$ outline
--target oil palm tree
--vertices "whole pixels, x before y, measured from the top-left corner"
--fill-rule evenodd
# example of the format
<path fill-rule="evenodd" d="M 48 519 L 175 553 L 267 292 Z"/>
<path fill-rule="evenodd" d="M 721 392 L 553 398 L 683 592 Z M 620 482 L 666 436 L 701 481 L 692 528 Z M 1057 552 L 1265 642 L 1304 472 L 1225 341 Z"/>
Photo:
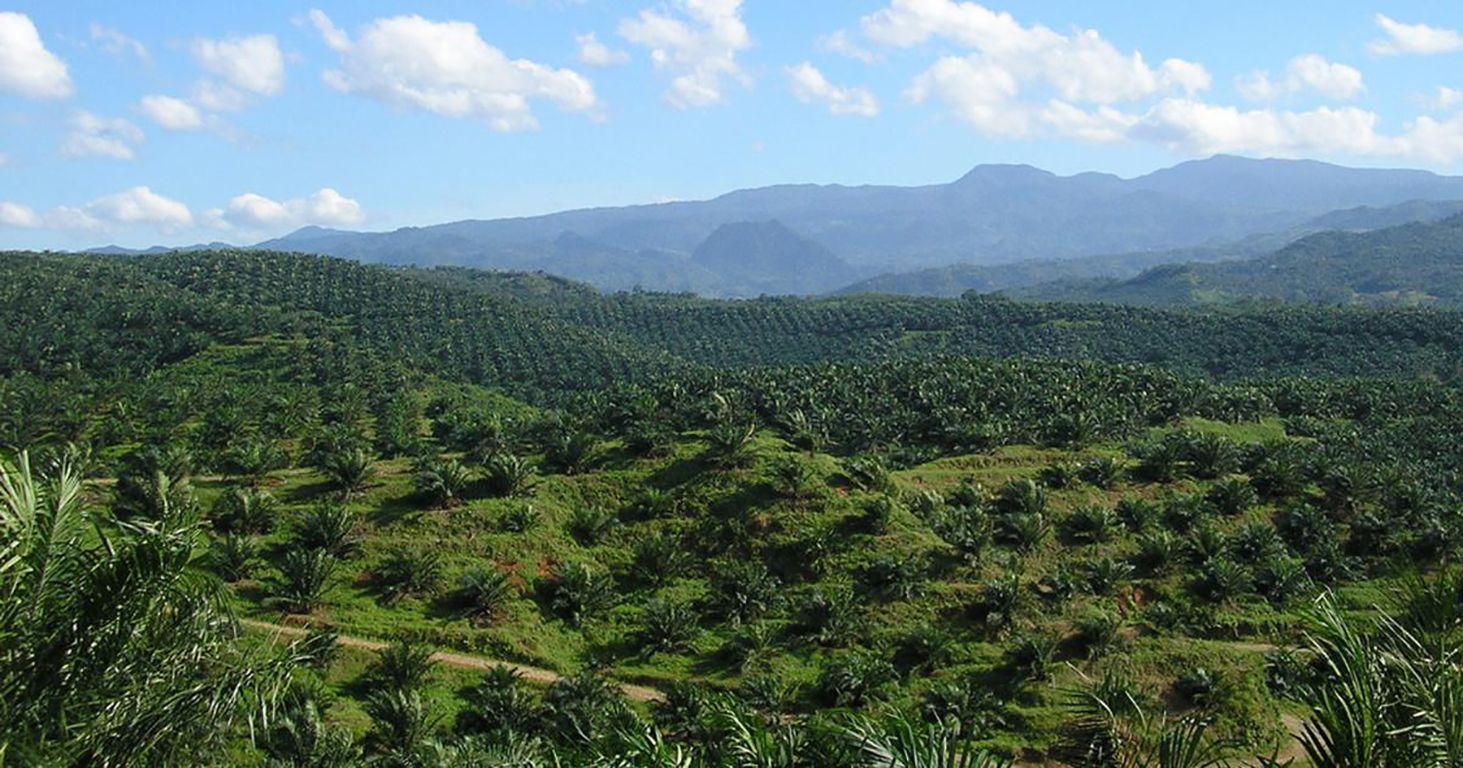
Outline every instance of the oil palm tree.
<path fill-rule="evenodd" d="M 125 523 L 84 505 L 79 475 L 64 461 L 50 477 L 37 477 L 25 452 L 12 461 L 0 460 L 0 724 L 0 754 L 18 765 L 172 765 L 208 761 L 237 724 L 259 725 L 272 709 L 288 673 L 287 665 L 256 656 L 235 642 L 237 632 L 219 581 L 205 573 L 202 524 L 191 510 L 170 508 L 158 519 Z"/>

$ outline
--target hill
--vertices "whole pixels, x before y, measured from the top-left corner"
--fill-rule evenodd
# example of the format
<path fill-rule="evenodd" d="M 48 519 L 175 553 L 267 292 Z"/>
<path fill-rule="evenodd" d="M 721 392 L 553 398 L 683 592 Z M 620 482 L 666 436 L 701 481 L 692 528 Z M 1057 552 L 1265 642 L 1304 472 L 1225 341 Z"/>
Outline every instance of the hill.
<path fill-rule="evenodd" d="M 391 268 L 298 254 L 225 250 L 138 257 L 0 253 L 0 416 L 7 589 L 0 591 L 1 673 L 18 694 L 0 709 L 67 726 L 2 732 L 27 757 L 78 754 L 125 715 L 186 759 L 154 760 L 157 740 L 120 739 L 107 756 L 133 764 L 351 765 L 397 758 L 418 765 L 556 764 L 724 765 L 721 754 L 781 750 L 787 764 L 864 768 L 873 741 L 1061 765 L 1134 732 L 1164 748 L 1179 742 L 1239 757 L 1296 751 L 1288 723 L 1327 727 L 1309 700 L 1345 685 L 1318 633 L 1457 680 L 1445 653 L 1456 645 L 1463 416 L 1463 312 L 1295 305 L 1176 309 L 885 297 L 724 301 L 640 293 L 604 295 L 560 277 L 447 268 Z M 1361 674 L 1399 703 L 1385 732 L 1405 756 L 1435 745 L 1405 726 L 1433 706 L 1432 690 L 1368 661 Z M 1381 647 L 1374 616 L 1392 603 L 1408 633 Z M 782 235 L 766 226 L 729 234 L 735 243 Z M 268 724 L 247 718 L 270 703 Z"/>
<path fill-rule="evenodd" d="M 1197 305 L 1260 299 L 1323 304 L 1375 304 L 1460 306 L 1463 302 L 1463 216 L 1455 216 L 1440 222 L 1408 224 L 1364 233 L 1325 232 L 1308 236 L 1264 258 L 1218 264 L 1174 264 L 1153 268 L 1129 280 L 1052 283 L 1013 291 L 1013 295 L 1042 300 L 1091 301 L 1152 305 Z"/>

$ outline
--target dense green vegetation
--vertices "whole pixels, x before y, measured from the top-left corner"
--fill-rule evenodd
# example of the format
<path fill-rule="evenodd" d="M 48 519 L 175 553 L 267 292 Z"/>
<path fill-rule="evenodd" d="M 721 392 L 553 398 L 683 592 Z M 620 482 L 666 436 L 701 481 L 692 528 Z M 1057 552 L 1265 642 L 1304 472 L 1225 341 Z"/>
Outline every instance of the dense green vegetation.
<path fill-rule="evenodd" d="M 1463 393 L 1454 385 L 1461 319 L 1449 311 L 1261 307 L 1199 312 L 964 299 L 717 302 L 662 295 L 601 296 L 561 280 L 454 270 L 392 270 L 294 254 L 205 252 L 131 259 L 30 254 L 0 255 L 0 443 L 6 447 L 0 498 L 0 756 L 25 765 L 339 765 L 870 766 L 1048 764 L 1200 767 L 1258 755 L 1325 766 L 1445 766 L 1463 747 L 1458 711 Z"/>
<path fill-rule="evenodd" d="M 1306 237 L 1272 254 L 1259 258 L 1211 264 L 1175 263 L 1153 268 L 1128 280 L 1070 280 L 1018 289 L 1012 294 L 1046 300 L 1118 302 L 1145 305 L 1193 305 L 1264 299 L 1324 304 L 1415 305 L 1459 306 L 1463 299 L 1463 216 L 1455 216 L 1437 223 L 1413 223 L 1366 233 L 1324 232 Z"/>

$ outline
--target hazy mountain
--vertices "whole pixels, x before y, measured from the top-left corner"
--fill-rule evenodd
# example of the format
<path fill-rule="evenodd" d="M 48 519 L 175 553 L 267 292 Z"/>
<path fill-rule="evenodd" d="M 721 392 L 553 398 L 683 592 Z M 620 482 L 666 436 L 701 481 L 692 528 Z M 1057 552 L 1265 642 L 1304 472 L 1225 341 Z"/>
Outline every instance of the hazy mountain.
<path fill-rule="evenodd" d="M 1222 156 L 1185 163 L 1130 180 L 1095 172 L 1063 177 L 1024 165 L 981 165 L 951 183 L 911 187 L 819 185 L 784 185 L 730 192 L 710 200 L 578 210 L 533 217 L 464 221 L 371 234 L 309 227 L 256 247 L 314 252 L 372 262 L 551 271 L 591 282 L 602 289 L 689 290 L 716 295 L 742 295 L 748 290 L 795 294 L 810 284 L 838 287 L 833 280 L 798 272 L 799 282 L 783 282 L 765 270 L 746 284 L 714 282 L 691 257 L 722 225 L 775 220 L 800 239 L 813 242 L 860 274 L 894 273 L 959 264 L 986 266 L 1121 254 L 1216 248 L 1258 235 L 1285 232 L 1327 212 L 1364 206 L 1383 208 L 1407 202 L 1463 199 L 1463 178 L 1406 170 L 1354 169 L 1310 161 L 1258 160 Z M 790 258 L 807 254 L 793 239 L 784 239 Z M 561 239 L 567 233 L 579 239 L 567 247 Z"/>
<path fill-rule="evenodd" d="M 697 247 L 691 258 L 693 263 L 721 276 L 724 294 L 738 296 L 788 293 L 800 295 L 822 293 L 856 278 L 857 274 L 847 263 L 819 244 L 799 235 L 778 221 L 740 222 L 722 225 Z"/>
<path fill-rule="evenodd" d="M 1262 299 L 1331 304 L 1438 304 L 1463 307 L 1463 214 L 1435 223 L 1416 223 L 1361 233 L 1323 232 L 1300 239 L 1273 254 L 1258 259 L 1211 264 L 1171 264 L 1151 269 L 1129 280 L 1055 282 L 1012 291 L 1013 295 L 1044 300 L 1094 301 L 1149 305 L 1191 305 Z"/>
<path fill-rule="evenodd" d="M 1282 232 L 1254 235 L 1232 243 L 1168 250 L 1103 255 L 1051 261 L 1033 261 L 996 265 L 958 264 L 910 272 L 879 275 L 836 290 L 836 294 L 881 293 L 904 295 L 954 297 L 969 291 L 990 292 L 1022 288 L 1060 281 L 1064 291 L 1083 284 L 1071 281 L 1130 278 L 1156 266 L 1186 263 L 1209 263 L 1257 258 L 1268 255 L 1309 234 L 1326 231 L 1367 231 L 1413 222 L 1436 222 L 1463 211 L 1463 201 L 1412 201 L 1394 206 L 1380 207 L 1364 206 L 1327 213 Z"/>
<path fill-rule="evenodd" d="M 239 247 L 224 242 L 217 241 L 209 243 L 202 243 L 185 246 L 154 246 L 146 248 L 130 248 L 119 246 L 115 244 L 88 249 L 84 252 L 105 255 L 151 255 L 172 252 L 186 252 L 220 250 L 229 250 Z"/>

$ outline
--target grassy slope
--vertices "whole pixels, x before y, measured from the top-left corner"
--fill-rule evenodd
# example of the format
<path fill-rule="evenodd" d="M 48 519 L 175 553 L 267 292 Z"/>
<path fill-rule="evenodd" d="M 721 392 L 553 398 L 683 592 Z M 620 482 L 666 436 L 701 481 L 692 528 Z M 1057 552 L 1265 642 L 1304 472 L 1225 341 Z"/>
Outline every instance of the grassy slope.
<path fill-rule="evenodd" d="M 825 478 L 822 490 L 808 502 L 779 499 L 767 485 L 773 462 L 796 455 L 778 439 L 758 438 L 755 463 L 727 473 L 703 466 L 699 441 L 685 440 L 666 459 L 628 460 L 607 444 L 597 468 L 581 476 L 544 476 L 529 500 L 492 500 L 475 488 L 464 506 L 449 510 L 428 510 L 414 497 L 409 469 L 403 462 L 382 462 L 378 483 L 350 503 L 368 520 L 365 554 L 342 569 L 315 619 L 348 634 L 380 638 L 410 638 L 572 673 L 594 657 L 622 679 L 662 686 L 685 678 L 732 689 L 747 677 L 719 657 L 733 630 L 710 619 L 688 653 L 643 656 L 635 644 L 641 607 L 651 596 L 699 599 L 709 591 L 702 568 L 657 590 L 637 586 L 628 564 L 630 542 L 650 529 L 705 524 L 707 518 L 749 509 L 771 543 L 817 524 L 853 529 L 869 494 L 849 488 L 829 456 L 808 459 Z M 981 584 L 1014 567 L 1025 574 L 1028 587 L 1066 562 L 1132 555 L 1135 541 L 1126 533 L 1103 545 L 1078 545 L 1055 535 L 1027 557 L 998 553 L 972 568 L 954 564 L 913 600 L 868 600 L 864 611 L 872 646 L 892 645 L 925 624 L 944 627 L 958 638 L 933 677 L 915 671 L 893 695 L 896 700 L 913 700 L 937 681 L 969 674 L 1000 677 L 1001 659 L 1016 635 L 1027 632 L 1065 639 L 1053 679 L 1013 699 L 1001 744 L 1041 749 L 1053 743 L 1064 718 L 1064 691 L 1113 667 L 1126 669 L 1170 706 L 1185 707 L 1171 688 L 1182 675 L 1204 668 L 1224 683 L 1224 700 L 1218 709 L 1220 729 L 1262 745 L 1279 738 L 1275 705 L 1264 691 L 1262 651 L 1286 639 L 1296 616 L 1257 599 L 1214 609 L 1202 638 L 1146 630 L 1139 602 L 1183 593 L 1181 572 L 1142 580 L 1140 593 L 1125 589 L 1109 597 L 1081 596 L 1064 605 L 1050 605 L 1030 594 L 1015 631 L 990 630 L 969 618 L 966 608 L 980 593 Z M 447 564 L 443 593 L 471 563 L 486 562 L 514 575 L 520 596 L 486 628 L 453 614 L 441 595 L 385 603 L 371 586 L 373 568 L 390 552 L 411 548 L 436 550 Z M 989 455 L 949 458 L 896 473 L 897 488 L 949 491 L 969 481 L 994 489 L 1013 479 L 1030 477 L 1054 463 L 1122 455 L 1116 446 L 1099 446 L 1076 454 L 1053 449 L 1014 446 Z M 589 561 L 609 569 L 628 590 L 622 602 L 582 628 L 570 627 L 534 600 L 534 587 L 558 562 Z M 830 578 L 854 576 L 880 553 L 948 560 L 948 549 L 921 519 L 901 509 L 883 534 L 847 533 L 833 558 Z M 588 504 L 616 511 L 631 505 L 648 486 L 671 490 L 704 514 L 621 525 L 597 546 L 581 547 L 564 529 L 574 508 Z M 770 675 L 802 689 L 797 708 L 818 707 L 813 691 L 821 665 L 845 652 L 786 639 L 748 674 Z M 1051 493 L 1057 525 L 1073 510 L 1090 503 L 1111 506 L 1124 497 L 1160 498 L 1201 489 L 1194 480 L 1162 485 L 1125 483 L 1110 491 L 1081 487 Z M 285 519 L 268 541 L 278 547 L 286 538 L 290 519 L 327 491 L 321 477 L 298 469 L 271 477 L 271 491 L 287 504 Z M 1074 646 L 1074 627 L 1095 610 L 1116 611 L 1126 618 L 1113 653 L 1090 661 Z M 235 587 L 246 615 L 277 620 L 280 615 L 262 605 L 270 575 Z M 1196 422 L 1188 426 L 1244 439 L 1275 437 L 1278 423 L 1235 425 Z M 511 510 L 528 503 L 540 512 L 540 524 L 523 534 L 505 532 L 500 523 Z M 1225 529 L 1268 518 L 1275 510 L 1260 506 L 1241 519 L 1220 521 Z M 201 490 L 205 503 L 223 484 L 206 481 Z M 355 705 L 346 703 L 343 717 L 353 718 Z"/>

